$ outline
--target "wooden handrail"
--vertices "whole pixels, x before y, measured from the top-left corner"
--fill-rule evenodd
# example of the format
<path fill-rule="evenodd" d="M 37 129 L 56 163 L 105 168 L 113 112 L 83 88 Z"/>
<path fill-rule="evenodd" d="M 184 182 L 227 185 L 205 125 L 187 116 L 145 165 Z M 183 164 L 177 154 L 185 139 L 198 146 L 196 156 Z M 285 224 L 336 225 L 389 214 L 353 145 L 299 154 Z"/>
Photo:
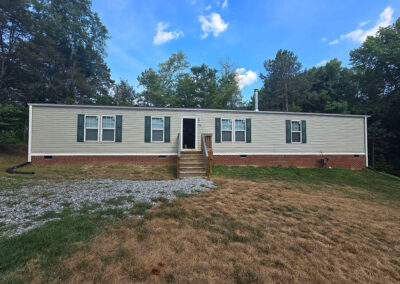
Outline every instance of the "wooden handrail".
<path fill-rule="evenodd" d="M 202 138 L 201 142 L 204 158 L 204 164 L 206 171 L 206 176 L 209 177 L 210 173 L 211 161 L 208 148 L 207 149 L 206 138 L 205 140 L 206 135 L 204 134 L 202 134 L 201 137 Z"/>
<path fill-rule="evenodd" d="M 180 165 L 181 149 L 181 135 L 182 134 L 178 133 L 177 142 L 177 178 L 180 178 Z"/>
<path fill-rule="evenodd" d="M 178 133 L 178 137 L 177 142 L 178 140 L 177 149 L 177 154 L 179 158 L 181 155 L 181 137 L 180 133 Z"/>

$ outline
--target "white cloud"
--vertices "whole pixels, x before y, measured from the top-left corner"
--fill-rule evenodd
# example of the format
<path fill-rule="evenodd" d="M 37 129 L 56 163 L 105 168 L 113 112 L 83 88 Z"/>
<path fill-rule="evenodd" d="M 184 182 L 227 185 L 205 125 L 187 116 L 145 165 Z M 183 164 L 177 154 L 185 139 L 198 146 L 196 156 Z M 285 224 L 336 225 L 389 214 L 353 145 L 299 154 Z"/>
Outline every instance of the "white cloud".
<path fill-rule="evenodd" d="M 168 42 L 174 39 L 178 39 L 181 35 L 183 37 L 184 35 L 182 31 L 165 31 L 169 26 L 169 25 L 165 23 L 159 22 L 157 25 L 157 33 L 153 38 L 153 43 L 157 45 L 160 45 Z"/>
<path fill-rule="evenodd" d="M 334 45 L 340 42 L 339 41 L 338 39 L 335 40 L 333 40 L 328 43 L 330 45 Z"/>
<path fill-rule="evenodd" d="M 250 85 L 257 81 L 257 73 L 251 70 L 246 71 L 246 69 L 244 68 L 237 68 L 236 71 L 236 80 L 238 83 L 240 90 L 242 90 L 245 86 Z"/>
<path fill-rule="evenodd" d="M 329 60 L 324 59 L 322 60 L 315 65 L 318 67 L 325 66 L 328 61 Z"/>
<path fill-rule="evenodd" d="M 372 21 L 370 20 L 366 21 L 364 21 L 359 23 L 360 28 L 361 27 L 364 26 Z"/>
<path fill-rule="evenodd" d="M 223 4 L 222 5 L 222 9 L 229 7 L 228 6 L 228 0 L 224 0 Z"/>
<path fill-rule="evenodd" d="M 214 36 L 218 38 L 219 34 L 226 30 L 228 27 L 229 23 L 225 23 L 224 21 L 218 13 L 211 13 L 210 15 L 206 16 L 200 16 L 199 19 L 203 33 L 201 37 L 203 39 L 207 37 L 208 37 L 209 33 L 213 33 Z"/>
<path fill-rule="evenodd" d="M 213 6 L 209 5 L 205 7 L 206 12 L 207 11 L 211 9 L 212 7 Z"/>
<path fill-rule="evenodd" d="M 326 42 L 327 40 L 327 38 L 326 37 L 322 37 L 321 40 L 322 42 Z"/>
<path fill-rule="evenodd" d="M 339 42 L 339 40 L 350 39 L 353 41 L 357 42 L 362 43 L 365 41 L 368 36 L 372 36 L 376 35 L 380 28 L 390 26 L 393 22 L 393 16 L 394 10 L 389 6 L 384 9 L 384 11 L 379 15 L 379 19 L 376 22 L 376 23 L 372 28 L 368 29 L 362 29 L 363 26 L 367 25 L 370 21 L 371 20 L 359 23 L 359 28 L 350 32 L 349 33 L 340 35 L 340 39 L 337 39 L 333 41 L 329 42 L 329 44 L 335 44 Z"/>

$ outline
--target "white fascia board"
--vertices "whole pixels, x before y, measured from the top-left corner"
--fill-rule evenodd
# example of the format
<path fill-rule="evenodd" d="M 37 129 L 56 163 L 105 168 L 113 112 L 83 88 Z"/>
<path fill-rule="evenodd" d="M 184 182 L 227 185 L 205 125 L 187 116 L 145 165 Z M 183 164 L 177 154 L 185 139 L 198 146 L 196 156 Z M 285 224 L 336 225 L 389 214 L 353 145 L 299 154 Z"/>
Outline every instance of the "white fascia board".
<path fill-rule="evenodd" d="M 357 118 L 371 117 L 368 115 L 338 114 L 330 113 L 317 113 L 295 112 L 271 111 L 264 111 L 242 110 L 220 109 L 211 109 L 189 108 L 172 108 L 164 107 L 166 108 L 158 107 L 145 107 L 123 106 L 95 105 L 79 105 L 57 104 L 49 104 L 33 103 L 27 105 L 31 106 L 44 107 L 59 107 L 82 108 L 105 109 L 127 109 L 141 111 L 178 111 L 185 112 L 183 111 L 206 112 L 214 112 L 225 113 L 223 112 L 235 113 L 256 114 L 260 115 L 265 114 L 286 115 L 307 116 L 320 116 L 343 117 L 350 117 Z"/>

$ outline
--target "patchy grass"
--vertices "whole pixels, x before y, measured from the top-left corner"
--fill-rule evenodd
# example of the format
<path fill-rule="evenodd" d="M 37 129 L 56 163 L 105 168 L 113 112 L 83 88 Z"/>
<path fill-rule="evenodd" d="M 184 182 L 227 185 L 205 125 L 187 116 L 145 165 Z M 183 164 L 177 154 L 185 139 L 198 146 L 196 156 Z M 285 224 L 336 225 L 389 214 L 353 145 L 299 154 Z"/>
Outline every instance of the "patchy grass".
<path fill-rule="evenodd" d="M 350 196 L 361 199 L 400 205 L 400 181 L 395 177 L 385 176 L 368 169 L 360 170 L 353 170 L 333 168 L 331 169 L 318 169 L 296 168 L 239 166 L 213 166 L 213 175 L 228 178 L 247 180 L 251 180 L 260 182 L 269 181 L 285 181 L 293 184 L 297 184 L 300 188 L 316 190 L 330 190 L 339 191 Z"/>
<path fill-rule="evenodd" d="M 399 181 L 367 170 L 357 171 L 337 169 L 303 169 L 270 167 L 223 167 L 215 166 L 212 178 L 218 189 L 197 195 L 181 196 L 170 202 L 162 198 L 153 199 L 161 205 L 153 211 L 150 203 L 134 203 L 136 213 L 145 214 L 141 219 L 126 219 L 121 223 L 122 211 L 112 210 L 90 214 L 90 209 L 97 205 L 89 204 L 75 217 L 69 208 L 65 210 L 58 221 L 53 221 L 18 237 L 0 240 L 0 282 L 70 282 L 75 283 L 90 282 L 125 283 L 131 282 L 160 283 L 184 283 L 188 281 L 202 283 L 317 283 L 334 282 L 391 283 L 400 281 L 400 209 Z M 157 170 L 161 171 L 160 177 L 174 176 L 174 170 L 163 168 L 132 167 L 123 165 L 90 165 L 64 167 L 52 166 L 44 167 L 42 172 L 38 171 L 38 176 L 50 180 L 61 178 L 86 178 L 92 175 L 114 175 L 118 178 L 152 178 Z M 26 184 L 42 182 L 36 177 L 17 177 L 1 180 L 0 184 L 17 188 Z M 122 200 L 112 200 L 116 205 Z M 4 165 L 4 160 L 0 159 L 0 165 Z M 154 269 L 161 272 L 157 276 Z"/>
<path fill-rule="evenodd" d="M 63 265 L 69 272 L 67 282 L 166 282 L 181 283 L 190 279 L 195 282 L 216 283 L 262 283 L 281 282 L 285 283 L 326 282 L 374 282 L 387 283 L 400 281 L 400 216 L 398 208 L 391 207 L 368 200 L 357 199 L 344 195 L 341 190 L 330 189 L 306 190 L 289 181 L 259 181 L 218 178 L 219 189 L 198 195 L 192 195 L 169 202 L 160 200 L 161 204 L 156 210 L 147 212 L 144 219 L 128 220 L 119 226 L 115 226 L 63 260 Z M 35 270 L 33 280 L 41 280 L 41 270 Z M 152 273 L 153 268 L 160 270 L 160 276 Z M 321 184 L 321 188 L 337 186 Z M 119 257 L 121 248 L 123 257 Z"/>
<path fill-rule="evenodd" d="M 62 279 L 67 278 L 68 271 L 63 268 L 60 262 L 60 257 L 67 255 L 77 250 L 82 247 L 83 243 L 89 241 L 94 235 L 103 231 L 104 227 L 112 222 L 109 218 L 99 218 L 95 215 L 72 215 L 66 212 L 56 216 L 62 218 L 57 221 L 50 221 L 42 226 L 15 237 L 0 239 L 0 282 L 28 282 L 32 279 L 27 273 L 33 266 L 45 272 L 42 275 L 42 282 L 46 282 L 55 277 Z"/>
<path fill-rule="evenodd" d="M 22 171 L 32 171 L 36 173 L 33 175 L 10 175 L 4 171 L 8 168 L 23 163 L 27 161 L 27 157 L 25 145 L 17 145 L 15 149 L 8 147 L 6 152 L 0 152 L 0 177 L 18 177 L 19 180 L 54 179 L 96 179 L 109 178 L 111 177 L 115 179 L 135 179 L 146 180 L 157 179 L 161 180 L 168 179 L 174 179 L 176 176 L 176 167 L 172 166 L 137 166 L 130 164 L 123 164 L 101 163 L 81 165 L 50 165 L 46 166 L 42 165 L 29 165 L 17 170 Z"/>
<path fill-rule="evenodd" d="M 142 215 L 148 210 L 152 208 L 154 206 L 150 203 L 146 202 L 135 202 L 133 205 L 133 209 L 131 211 L 132 214 L 137 215 Z"/>

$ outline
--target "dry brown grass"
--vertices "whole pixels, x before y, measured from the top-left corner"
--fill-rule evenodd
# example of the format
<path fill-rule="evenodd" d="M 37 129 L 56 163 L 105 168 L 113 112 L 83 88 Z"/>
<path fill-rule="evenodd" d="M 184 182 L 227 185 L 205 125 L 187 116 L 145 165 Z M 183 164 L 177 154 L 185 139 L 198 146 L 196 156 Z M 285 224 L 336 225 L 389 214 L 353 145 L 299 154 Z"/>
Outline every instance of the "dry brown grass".
<path fill-rule="evenodd" d="M 294 283 L 356 282 L 387 283 L 400 281 L 400 213 L 398 209 L 371 202 L 349 198 L 340 191 L 317 191 L 305 188 L 299 190 L 295 185 L 284 182 L 259 182 L 219 179 L 214 179 L 221 186 L 218 190 L 178 199 L 172 204 L 164 204 L 146 216 L 145 220 L 125 220 L 123 224 L 110 228 L 108 232 L 95 238 L 88 246 L 64 260 L 66 282 L 72 283 L 91 282 L 114 283 L 140 282 L 145 283 L 265 283 L 273 282 Z M 40 273 L 36 270 L 34 281 L 41 282 Z M 160 270 L 160 276 L 151 272 L 153 268 Z M 159 261 L 165 265 L 159 266 Z"/>
<path fill-rule="evenodd" d="M 171 166 L 142 166 L 128 165 L 113 163 L 99 163 L 97 164 L 73 165 L 53 165 L 49 166 L 39 165 L 34 166 L 30 165 L 16 170 L 19 171 L 32 171 L 36 173 L 33 175 L 19 175 L 18 177 L 30 179 L 84 179 L 88 178 L 99 179 L 105 178 L 122 179 L 174 179 L 176 176 L 176 168 Z M 0 144 L 0 177 L 9 177 L 14 176 L 5 172 L 6 168 L 27 162 L 27 145 L 19 145 L 1 146 Z"/>

